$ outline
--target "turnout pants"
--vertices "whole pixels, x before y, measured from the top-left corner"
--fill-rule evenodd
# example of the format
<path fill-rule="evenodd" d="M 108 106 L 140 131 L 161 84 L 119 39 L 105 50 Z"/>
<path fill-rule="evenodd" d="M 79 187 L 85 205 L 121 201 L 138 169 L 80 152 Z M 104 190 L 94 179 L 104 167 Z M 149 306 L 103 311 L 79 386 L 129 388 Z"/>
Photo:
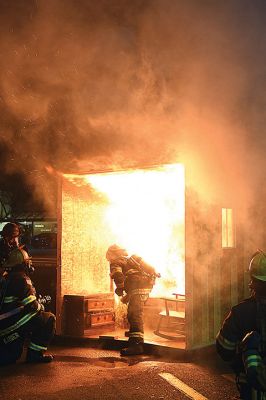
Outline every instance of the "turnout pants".
<path fill-rule="evenodd" d="M 239 390 L 241 400 L 266 400 L 266 393 L 264 392 L 258 391 L 255 389 L 254 389 L 247 384 L 246 385 L 242 385 Z"/>
<path fill-rule="evenodd" d="M 247 382 L 247 378 L 245 373 L 243 372 L 239 372 L 241 373 L 237 373 L 236 378 L 237 389 L 238 389 L 240 395 L 240 399 L 243 400 L 266 400 L 266 392 L 263 392 L 254 388 Z"/>
<path fill-rule="evenodd" d="M 144 302 L 143 295 L 139 294 L 132 294 L 129 299 L 127 316 L 129 324 L 129 342 L 136 343 L 143 343 L 144 339 Z"/>
<path fill-rule="evenodd" d="M 24 325 L 17 330 L 6 336 L 1 338 L 0 347 L 0 365 L 5 365 L 16 362 L 21 356 L 23 351 L 23 347 L 26 339 L 27 339 L 27 348 L 37 352 L 43 352 L 47 350 L 47 346 L 53 338 L 55 331 L 55 315 L 49 312 L 41 311 L 29 321 Z"/>

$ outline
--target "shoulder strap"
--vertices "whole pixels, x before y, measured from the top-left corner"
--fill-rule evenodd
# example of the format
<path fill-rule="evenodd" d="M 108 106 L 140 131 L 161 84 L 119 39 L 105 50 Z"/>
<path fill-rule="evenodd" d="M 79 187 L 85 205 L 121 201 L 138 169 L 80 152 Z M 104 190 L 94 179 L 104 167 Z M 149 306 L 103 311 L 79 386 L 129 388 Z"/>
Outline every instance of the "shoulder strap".
<path fill-rule="evenodd" d="M 135 255 L 131 255 L 133 256 L 128 257 L 128 260 L 130 264 L 140 270 L 141 268 L 141 266 Z"/>

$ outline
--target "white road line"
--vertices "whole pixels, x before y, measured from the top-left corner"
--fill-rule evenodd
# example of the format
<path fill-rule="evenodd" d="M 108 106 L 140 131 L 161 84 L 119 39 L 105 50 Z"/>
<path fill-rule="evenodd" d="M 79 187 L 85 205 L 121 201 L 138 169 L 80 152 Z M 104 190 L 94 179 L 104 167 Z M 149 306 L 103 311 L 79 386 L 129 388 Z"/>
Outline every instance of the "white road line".
<path fill-rule="evenodd" d="M 159 376 L 160 376 L 177 389 L 188 397 L 193 400 L 208 400 L 208 399 L 177 378 L 173 375 L 169 373 L 160 373 Z"/>

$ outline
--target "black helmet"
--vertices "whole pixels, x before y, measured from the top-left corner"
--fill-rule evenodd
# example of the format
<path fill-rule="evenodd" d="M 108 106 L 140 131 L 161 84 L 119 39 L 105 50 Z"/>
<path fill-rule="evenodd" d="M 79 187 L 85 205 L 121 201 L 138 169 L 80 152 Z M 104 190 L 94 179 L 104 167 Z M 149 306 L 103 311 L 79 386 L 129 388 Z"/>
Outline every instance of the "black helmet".
<path fill-rule="evenodd" d="M 3 228 L 1 232 L 1 235 L 4 237 L 16 237 L 20 236 L 21 233 L 20 228 L 16 223 L 14 223 L 8 222 Z"/>

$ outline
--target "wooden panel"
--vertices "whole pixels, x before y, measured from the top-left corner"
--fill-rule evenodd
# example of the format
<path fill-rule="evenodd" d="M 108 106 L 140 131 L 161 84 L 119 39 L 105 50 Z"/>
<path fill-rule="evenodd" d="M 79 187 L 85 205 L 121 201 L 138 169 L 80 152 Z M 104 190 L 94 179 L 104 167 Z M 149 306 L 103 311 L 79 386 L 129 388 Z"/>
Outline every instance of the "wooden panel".
<path fill-rule="evenodd" d="M 187 341 L 187 348 L 195 348 L 209 343 L 210 337 L 214 335 L 214 295 L 215 288 L 213 274 L 214 266 L 219 258 L 219 250 L 217 235 L 218 230 L 216 221 L 219 220 L 216 209 L 208 204 L 201 204 L 196 195 L 190 192 L 186 198 L 186 311 L 187 327 L 186 331 Z"/>
<path fill-rule="evenodd" d="M 213 289 L 213 305 L 214 303 L 213 312 L 213 339 L 215 339 L 216 335 L 219 330 L 221 326 L 221 298 L 220 294 L 221 276 L 221 261 L 219 258 L 214 266 L 213 273 L 214 277 L 213 284 L 214 291 Z"/>
<path fill-rule="evenodd" d="M 56 291 L 56 334 L 60 335 L 62 332 L 62 316 L 63 298 L 61 280 L 61 267 L 62 263 L 61 256 L 61 252 L 62 230 L 62 179 L 58 177 L 57 204 L 57 261 L 56 280 L 57 284 Z"/>
<path fill-rule="evenodd" d="M 207 295 L 208 301 L 208 307 L 207 311 L 208 315 L 208 325 L 206 330 L 207 332 L 207 336 L 206 340 L 208 341 L 210 339 L 214 337 L 214 298 L 216 297 L 214 294 L 216 275 L 215 277 L 216 265 L 218 263 L 214 263 L 210 265 L 208 265 L 208 291 Z"/>
<path fill-rule="evenodd" d="M 86 180 L 85 177 L 78 177 L 72 180 L 66 178 L 62 180 L 61 207 L 62 222 L 60 227 L 62 236 L 61 241 L 61 287 L 62 295 L 67 294 L 76 294 L 81 295 L 103 293 L 108 292 L 110 289 L 109 264 L 104 256 L 110 240 L 109 232 L 104 223 L 104 215 L 106 205 L 102 198 L 94 195 L 89 186 L 85 184 Z M 77 180 L 80 179 L 81 183 Z"/>
<path fill-rule="evenodd" d="M 237 242 L 238 247 L 222 249 L 221 232 L 221 207 L 212 205 L 206 203 L 202 204 L 195 194 L 186 192 L 186 321 L 187 325 L 186 332 L 186 348 L 191 349 L 213 344 L 224 319 L 233 305 L 242 300 L 247 292 L 247 279 L 245 272 L 248 263 L 244 259 L 244 246 L 242 242 Z"/>

